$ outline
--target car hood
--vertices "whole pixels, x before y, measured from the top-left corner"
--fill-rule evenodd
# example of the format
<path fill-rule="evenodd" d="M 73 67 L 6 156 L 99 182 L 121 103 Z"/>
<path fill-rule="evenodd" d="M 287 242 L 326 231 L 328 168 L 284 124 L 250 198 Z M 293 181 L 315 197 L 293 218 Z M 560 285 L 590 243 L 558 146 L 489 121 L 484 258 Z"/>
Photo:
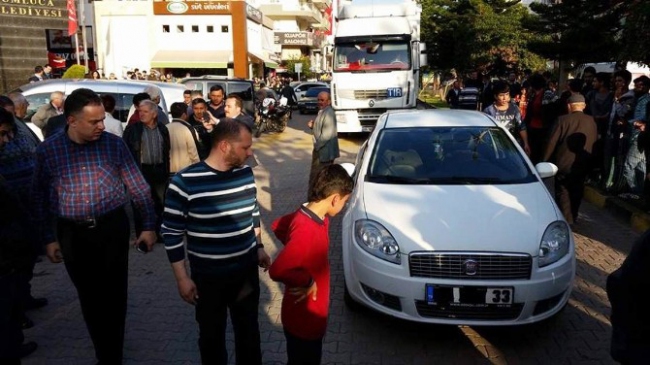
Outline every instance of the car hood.
<path fill-rule="evenodd" d="M 527 253 L 537 257 L 540 240 L 548 224 L 562 218 L 544 185 L 536 181 L 532 183 L 511 185 L 402 185 L 367 183 L 363 184 L 363 199 L 367 218 L 380 222 L 394 236 L 403 253 L 422 250 L 498 251 L 505 252 Z"/>

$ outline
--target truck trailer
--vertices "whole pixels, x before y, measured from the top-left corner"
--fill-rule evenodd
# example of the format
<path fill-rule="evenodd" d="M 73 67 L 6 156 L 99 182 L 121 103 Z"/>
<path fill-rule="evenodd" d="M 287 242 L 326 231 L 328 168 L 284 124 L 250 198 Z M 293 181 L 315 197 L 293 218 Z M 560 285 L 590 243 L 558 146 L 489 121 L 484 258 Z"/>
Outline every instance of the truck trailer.
<path fill-rule="evenodd" d="M 360 5 L 347 1 L 341 3 L 336 21 L 333 54 L 333 69 L 331 87 L 332 106 L 336 112 L 338 133 L 372 132 L 380 115 L 389 110 L 415 108 L 421 84 L 421 67 L 426 65 L 425 45 L 420 42 L 420 22 L 421 6 L 414 1 L 407 1 L 398 4 Z"/>

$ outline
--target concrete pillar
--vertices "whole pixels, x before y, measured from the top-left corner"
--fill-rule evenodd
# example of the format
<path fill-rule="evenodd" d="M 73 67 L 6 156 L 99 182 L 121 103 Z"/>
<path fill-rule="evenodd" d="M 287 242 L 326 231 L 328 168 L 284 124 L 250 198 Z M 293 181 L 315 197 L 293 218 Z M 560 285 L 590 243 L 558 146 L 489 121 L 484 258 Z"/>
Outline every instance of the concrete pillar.
<path fill-rule="evenodd" d="M 247 46 L 247 33 L 246 10 L 246 1 L 231 1 L 232 27 L 233 47 L 234 77 L 249 79 L 248 53 Z"/>

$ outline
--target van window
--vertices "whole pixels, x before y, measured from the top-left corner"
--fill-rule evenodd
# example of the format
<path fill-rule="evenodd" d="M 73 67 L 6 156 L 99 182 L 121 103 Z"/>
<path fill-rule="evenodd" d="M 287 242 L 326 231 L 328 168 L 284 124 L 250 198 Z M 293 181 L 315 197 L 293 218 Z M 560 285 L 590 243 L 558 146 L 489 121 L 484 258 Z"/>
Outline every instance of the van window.
<path fill-rule="evenodd" d="M 41 106 L 50 103 L 50 98 L 51 92 L 41 93 L 29 95 L 25 95 L 25 97 L 29 105 L 28 105 L 25 117 L 25 120 L 30 121 L 32 116 L 36 113 L 37 109 Z"/>
<path fill-rule="evenodd" d="M 252 84 L 247 82 L 246 83 L 234 82 L 230 82 L 229 85 L 228 94 L 236 94 L 241 97 L 243 101 L 253 101 L 253 89 Z"/>
<path fill-rule="evenodd" d="M 127 122 L 127 118 L 131 107 L 133 103 L 134 94 L 120 93 L 112 93 L 107 92 L 103 93 L 97 93 L 101 96 L 107 94 L 112 96 L 116 100 L 116 104 L 115 109 L 112 114 L 114 118 L 120 120 L 120 122 L 125 123 Z"/>

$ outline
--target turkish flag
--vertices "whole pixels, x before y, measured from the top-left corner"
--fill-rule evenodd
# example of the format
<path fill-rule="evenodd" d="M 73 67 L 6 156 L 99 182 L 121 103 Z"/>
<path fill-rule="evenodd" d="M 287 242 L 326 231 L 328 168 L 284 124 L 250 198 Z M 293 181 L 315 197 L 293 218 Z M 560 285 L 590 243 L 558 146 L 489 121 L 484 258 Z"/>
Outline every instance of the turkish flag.
<path fill-rule="evenodd" d="M 78 25 L 77 20 L 77 16 L 75 4 L 75 0 L 67 0 L 68 22 L 68 35 L 72 37 L 77 31 L 77 27 Z"/>

